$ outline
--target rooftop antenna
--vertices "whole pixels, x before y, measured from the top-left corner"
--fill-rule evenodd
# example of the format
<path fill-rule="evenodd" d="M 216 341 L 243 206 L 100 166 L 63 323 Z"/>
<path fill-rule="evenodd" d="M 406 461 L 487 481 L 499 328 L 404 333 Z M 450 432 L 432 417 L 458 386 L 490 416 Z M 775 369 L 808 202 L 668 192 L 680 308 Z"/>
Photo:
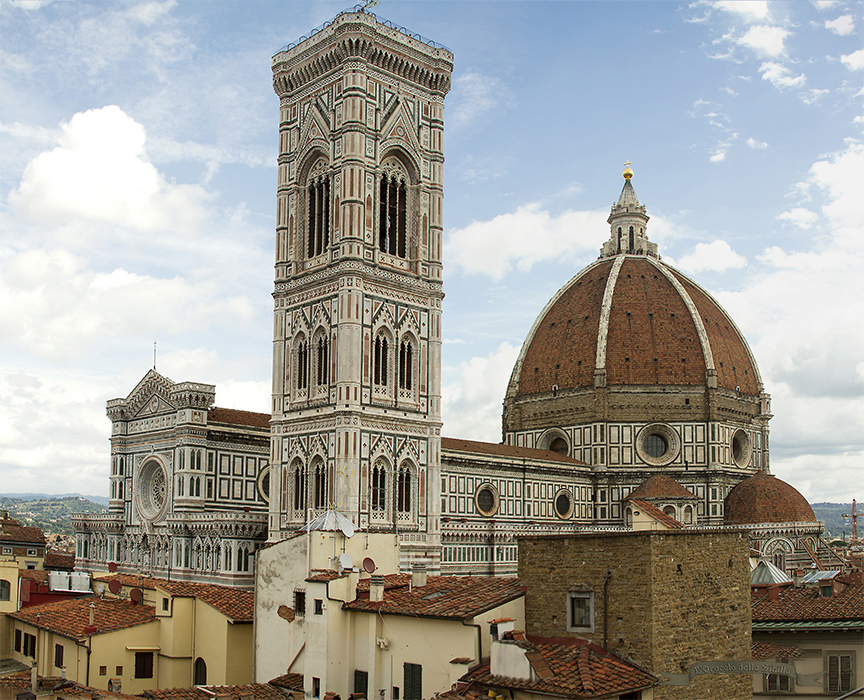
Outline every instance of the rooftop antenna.
<path fill-rule="evenodd" d="M 857 547 L 860 543 L 858 536 L 858 518 L 863 514 L 856 512 L 856 501 L 853 497 L 851 513 L 843 513 L 840 517 L 846 518 L 850 518 L 852 522 L 852 539 L 850 543 L 850 547 Z"/>
<path fill-rule="evenodd" d="M 157 340 L 154 340 L 153 347 L 153 369 L 155 372 L 156 368 L 157 345 Z"/>

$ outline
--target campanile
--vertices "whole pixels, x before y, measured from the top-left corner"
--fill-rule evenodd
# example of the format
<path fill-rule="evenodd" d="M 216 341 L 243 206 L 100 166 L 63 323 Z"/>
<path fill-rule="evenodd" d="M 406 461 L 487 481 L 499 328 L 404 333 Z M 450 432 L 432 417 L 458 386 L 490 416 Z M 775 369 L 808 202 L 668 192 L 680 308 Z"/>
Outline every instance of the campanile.
<path fill-rule="evenodd" d="M 273 56 L 274 88 L 280 100 L 275 283 L 269 538 L 280 539 L 303 525 L 309 517 L 336 508 L 360 528 L 399 533 L 404 560 L 425 556 L 432 571 L 438 569 L 440 500 L 443 101 L 449 89 L 453 57 L 447 49 L 362 11 L 344 13 Z"/>

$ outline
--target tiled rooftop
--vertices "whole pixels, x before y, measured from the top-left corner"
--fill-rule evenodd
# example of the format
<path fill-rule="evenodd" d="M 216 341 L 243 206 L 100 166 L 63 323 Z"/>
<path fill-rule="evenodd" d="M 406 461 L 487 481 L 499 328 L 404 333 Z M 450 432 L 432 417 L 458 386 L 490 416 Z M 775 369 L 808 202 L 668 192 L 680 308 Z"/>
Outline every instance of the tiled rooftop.
<path fill-rule="evenodd" d="M 40 545 L 44 546 L 46 542 L 44 534 L 40 528 L 36 527 L 21 526 L 19 521 L 8 517 L 0 519 L 0 541 L 9 544 L 15 543 Z"/>
<path fill-rule="evenodd" d="M 68 569 L 70 570 L 74 568 L 75 555 L 52 551 L 45 552 L 44 565 L 49 568 L 60 569 Z"/>
<path fill-rule="evenodd" d="M 800 657 L 802 653 L 800 647 L 794 646 L 784 646 L 761 642 L 759 643 L 755 642 L 751 644 L 751 657 L 755 660 L 770 660 L 775 659 L 781 662 L 785 663 Z"/>
<path fill-rule="evenodd" d="M 270 414 L 266 414 L 226 408 L 213 407 L 208 410 L 208 423 L 223 423 L 263 428 L 270 428 L 269 423 L 271 418 Z"/>
<path fill-rule="evenodd" d="M 90 604 L 95 602 L 94 617 L 95 634 L 101 634 L 124 628 L 151 622 L 155 620 L 155 608 L 145 605 L 134 605 L 131 601 L 91 596 L 80 597 L 24 608 L 14 613 L 9 613 L 10 617 L 42 629 L 75 639 L 87 636 L 84 628 L 89 626 Z"/>
<path fill-rule="evenodd" d="M 19 572 L 19 577 L 23 579 L 31 580 L 43 585 L 48 585 L 48 571 L 44 570 L 20 569 Z"/>
<path fill-rule="evenodd" d="M 516 578 L 460 576 L 428 576 L 427 585 L 421 587 L 404 585 L 397 587 L 385 588 L 383 601 L 370 601 L 366 596 L 347 603 L 342 607 L 349 610 L 464 620 L 477 615 L 524 595 L 525 589 Z"/>
<path fill-rule="evenodd" d="M 489 659 L 460 679 L 466 682 L 571 698 L 599 698 L 651 687 L 659 680 L 645 670 L 586 640 L 574 639 L 572 644 L 552 643 L 538 641 L 510 641 L 524 650 L 538 680 L 509 678 L 491 674 Z"/>
<path fill-rule="evenodd" d="M 302 673 L 286 673 L 286 674 L 270 680 L 268 684 L 288 690 L 303 690 L 303 682 L 304 678 Z"/>
<path fill-rule="evenodd" d="M 346 575 L 335 570 L 313 569 L 305 580 L 308 582 L 316 582 L 325 583 L 345 576 Z"/>
<path fill-rule="evenodd" d="M 175 581 L 170 581 L 154 578 L 141 577 L 129 574 L 113 574 L 96 580 L 104 582 L 114 579 L 119 579 L 124 587 L 135 587 L 150 590 L 160 589 L 173 596 L 186 597 L 195 597 L 207 603 L 225 615 L 234 622 L 251 622 L 254 611 L 254 596 L 252 592 L 215 584 Z"/>
<path fill-rule="evenodd" d="M 571 464 L 584 464 L 584 462 L 569 457 L 550 450 L 544 450 L 500 444 L 461 439 L 441 437 L 441 445 L 443 451 L 493 455 L 491 456 L 533 459 L 566 463 Z M 445 460 L 448 455 L 443 455 Z"/>
<path fill-rule="evenodd" d="M 279 688 L 267 683 L 255 683 L 246 685 L 218 685 L 196 686 L 185 688 L 176 688 L 149 690 L 141 694 L 145 697 L 154 700 L 213 700 L 217 698 L 229 700 L 251 699 L 260 700 L 285 700 L 286 696 Z"/>
<path fill-rule="evenodd" d="M 665 513 L 647 501 L 639 499 L 634 499 L 630 501 L 634 506 L 638 506 L 642 511 L 658 522 L 671 529 L 680 529 L 684 527 L 682 523 L 673 517 Z"/>
<path fill-rule="evenodd" d="M 816 518 L 811 507 L 802 494 L 789 484 L 769 474 L 759 471 L 754 475 L 738 483 L 726 496 L 724 510 L 724 524 L 749 524 L 779 522 L 815 522 Z"/>
<path fill-rule="evenodd" d="M 823 597 L 819 586 L 805 586 L 797 588 L 793 585 L 786 585 L 780 589 L 778 600 L 771 601 L 767 592 L 751 600 L 752 621 L 821 621 L 844 620 L 864 620 L 864 585 L 840 584 L 842 590 L 830 597 Z"/>
<path fill-rule="evenodd" d="M 673 479 L 667 475 L 663 474 L 656 474 L 644 482 L 627 496 L 627 500 L 655 498 L 670 498 L 679 499 L 684 498 L 697 499 L 697 496 L 679 484 Z"/>

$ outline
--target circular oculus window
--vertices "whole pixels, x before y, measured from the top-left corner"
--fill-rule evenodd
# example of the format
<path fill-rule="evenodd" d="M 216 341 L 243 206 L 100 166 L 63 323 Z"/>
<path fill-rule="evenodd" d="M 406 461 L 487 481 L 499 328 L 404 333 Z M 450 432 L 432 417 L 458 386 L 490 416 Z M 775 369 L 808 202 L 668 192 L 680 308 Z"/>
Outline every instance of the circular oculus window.
<path fill-rule="evenodd" d="M 167 477 L 165 468 L 158 462 L 153 459 L 145 463 L 139 472 L 137 494 L 137 505 L 140 513 L 146 520 L 152 520 L 158 517 L 164 509 L 166 502 L 166 493 Z"/>
<path fill-rule="evenodd" d="M 490 484 L 484 484 L 479 487 L 475 493 L 475 504 L 478 511 L 484 516 L 489 517 L 495 514 L 498 510 L 499 496 L 496 488 Z"/>
<path fill-rule="evenodd" d="M 263 469 L 258 478 L 257 485 L 259 494 L 264 501 L 264 502 L 269 504 L 270 500 L 270 467 L 268 466 Z"/>
<path fill-rule="evenodd" d="M 678 455 L 680 451 L 680 440 L 673 427 L 660 423 L 655 423 L 645 427 L 637 434 L 636 445 L 637 454 L 645 462 L 653 466 L 664 466 L 672 462 Z"/>
<path fill-rule="evenodd" d="M 567 489 L 562 489 L 556 494 L 554 502 L 554 509 L 557 516 L 561 519 L 566 519 L 572 514 L 573 504 L 571 493 Z"/>
<path fill-rule="evenodd" d="M 733 434 L 731 441 L 732 456 L 735 463 L 740 467 L 748 467 L 751 457 L 751 445 L 749 436 L 744 430 L 738 429 Z"/>

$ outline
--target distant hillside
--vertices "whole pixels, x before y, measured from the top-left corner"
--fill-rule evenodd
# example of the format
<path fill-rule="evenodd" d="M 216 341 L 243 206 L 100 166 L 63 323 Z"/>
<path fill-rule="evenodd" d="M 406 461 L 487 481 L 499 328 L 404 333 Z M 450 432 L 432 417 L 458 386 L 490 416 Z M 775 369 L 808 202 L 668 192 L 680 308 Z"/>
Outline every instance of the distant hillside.
<path fill-rule="evenodd" d="M 30 499 L 12 498 L 3 494 L 0 498 L 0 509 L 9 511 L 11 517 L 19 521 L 22 525 L 39 527 L 47 534 L 63 534 L 72 535 L 71 517 L 72 513 L 102 513 L 107 512 L 107 507 L 80 496 L 75 496 L 34 498 Z"/>
<path fill-rule="evenodd" d="M 825 522 L 826 537 L 842 537 L 844 529 L 848 537 L 851 537 L 852 529 L 852 525 L 851 518 L 844 519 L 840 516 L 844 513 L 848 514 L 851 513 L 852 504 L 841 504 L 824 502 L 811 504 L 812 508 L 817 519 Z M 864 517 L 859 519 L 859 536 L 864 533 Z M 858 512 L 862 512 L 862 516 L 864 516 L 864 508 L 857 508 Z"/>
<path fill-rule="evenodd" d="M 109 498 L 105 496 L 88 495 L 77 493 L 62 493 L 58 494 L 38 493 L 4 493 L 0 494 L 0 498 L 7 498 L 25 501 L 39 500 L 44 499 L 60 499 L 68 497 L 74 497 L 83 498 L 98 504 L 107 506 L 109 503 Z"/>

